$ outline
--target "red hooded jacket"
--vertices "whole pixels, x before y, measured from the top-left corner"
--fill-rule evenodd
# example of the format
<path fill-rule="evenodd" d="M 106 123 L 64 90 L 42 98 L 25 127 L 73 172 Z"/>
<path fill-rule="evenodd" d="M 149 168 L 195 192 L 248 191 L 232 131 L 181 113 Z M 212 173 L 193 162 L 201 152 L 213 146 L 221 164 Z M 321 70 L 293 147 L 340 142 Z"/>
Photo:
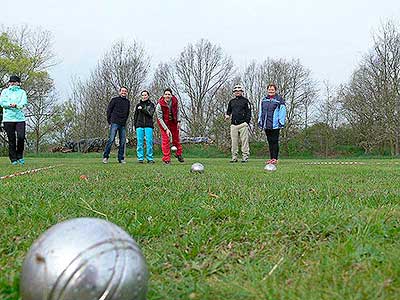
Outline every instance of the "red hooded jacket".
<path fill-rule="evenodd" d="M 163 96 L 158 100 L 158 102 L 160 105 L 162 109 L 163 115 L 163 119 L 166 124 L 167 124 L 170 122 L 176 123 L 178 122 L 177 118 L 178 114 L 178 99 L 173 95 L 170 101 L 172 101 L 172 120 L 169 120 L 169 113 L 170 113 L 168 104 L 166 102 Z M 161 126 L 157 118 L 158 125 L 159 124 L 161 128 Z"/>

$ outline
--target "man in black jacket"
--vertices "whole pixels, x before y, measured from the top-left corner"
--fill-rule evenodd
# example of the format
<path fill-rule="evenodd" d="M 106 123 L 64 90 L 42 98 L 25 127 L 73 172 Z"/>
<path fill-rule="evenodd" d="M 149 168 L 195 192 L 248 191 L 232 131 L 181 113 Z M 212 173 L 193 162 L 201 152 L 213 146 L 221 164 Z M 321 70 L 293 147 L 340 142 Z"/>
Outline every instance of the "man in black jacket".
<path fill-rule="evenodd" d="M 110 132 L 108 142 L 107 142 L 103 156 L 103 163 L 108 163 L 109 155 L 116 136 L 117 130 L 119 135 L 118 163 L 125 163 L 125 157 L 126 131 L 126 125 L 128 118 L 130 110 L 130 102 L 127 98 L 128 91 L 126 87 L 121 87 L 119 93 L 120 96 L 112 98 L 108 106 L 107 111 L 107 121 L 110 126 Z"/>
<path fill-rule="evenodd" d="M 155 106 L 149 99 L 149 91 L 145 90 L 141 92 L 142 100 L 137 104 L 135 108 L 134 121 L 134 126 L 136 131 L 137 143 L 137 158 L 139 163 L 144 163 L 144 137 L 146 140 L 146 155 L 147 163 L 154 163 L 153 154 L 153 115 L 155 111 Z"/>
<path fill-rule="evenodd" d="M 230 162 L 233 163 L 238 161 L 238 150 L 239 136 L 241 140 L 242 163 L 246 163 L 248 160 L 250 152 L 249 145 L 249 125 L 251 117 L 251 109 L 249 100 L 243 96 L 244 88 L 240 85 L 236 85 L 233 90 L 235 98 L 230 100 L 228 106 L 227 111 L 225 117 L 227 119 L 231 118 L 231 126 L 230 130 L 232 146 L 231 145 L 232 158 Z"/>

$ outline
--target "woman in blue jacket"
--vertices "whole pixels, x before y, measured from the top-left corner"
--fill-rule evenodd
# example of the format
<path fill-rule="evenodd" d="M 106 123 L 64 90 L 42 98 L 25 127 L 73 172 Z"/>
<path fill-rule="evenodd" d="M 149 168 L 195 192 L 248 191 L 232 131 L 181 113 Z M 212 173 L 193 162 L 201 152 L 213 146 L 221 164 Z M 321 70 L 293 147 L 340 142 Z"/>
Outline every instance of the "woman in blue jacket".
<path fill-rule="evenodd" d="M 2 91 L 0 97 L 0 106 L 3 107 L 3 120 L 4 128 L 7 134 L 9 147 L 9 157 L 13 165 L 19 164 L 23 165 L 25 161 L 23 157 L 25 134 L 26 125 L 25 122 L 25 116 L 23 110 L 24 107 L 28 104 L 26 92 L 20 87 L 21 81 L 18 76 L 11 76 L 7 88 Z"/>
<path fill-rule="evenodd" d="M 279 151 L 279 137 L 280 129 L 284 127 L 285 123 L 286 113 L 286 107 L 284 99 L 276 93 L 277 89 L 276 84 L 269 84 L 267 87 L 267 95 L 260 102 L 259 106 L 258 125 L 261 129 L 265 130 L 269 147 L 270 155 L 270 160 L 267 161 L 267 164 L 277 164 Z"/>

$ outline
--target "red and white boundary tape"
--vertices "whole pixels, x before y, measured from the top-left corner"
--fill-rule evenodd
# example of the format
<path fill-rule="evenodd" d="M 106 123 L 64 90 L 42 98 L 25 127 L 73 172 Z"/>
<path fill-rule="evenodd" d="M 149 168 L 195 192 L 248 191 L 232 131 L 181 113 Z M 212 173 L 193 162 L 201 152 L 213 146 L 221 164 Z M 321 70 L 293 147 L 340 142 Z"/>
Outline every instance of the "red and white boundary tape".
<path fill-rule="evenodd" d="M 308 162 L 303 164 L 307 165 L 361 165 L 366 164 L 363 162 Z"/>
<path fill-rule="evenodd" d="M 33 174 L 38 172 L 44 170 L 50 169 L 55 167 L 57 166 L 49 166 L 47 167 L 46 167 L 35 169 L 25 171 L 21 172 L 17 172 L 13 174 L 2 176 L 1 175 L 0 180 L 6 179 L 18 176 L 29 174 Z"/>
<path fill-rule="evenodd" d="M 302 164 L 307 165 L 367 165 L 365 164 L 371 165 L 369 164 L 378 165 L 386 165 L 390 164 L 391 165 L 395 165 L 400 164 L 400 162 L 360 162 L 353 161 L 349 162 L 307 162 Z"/>

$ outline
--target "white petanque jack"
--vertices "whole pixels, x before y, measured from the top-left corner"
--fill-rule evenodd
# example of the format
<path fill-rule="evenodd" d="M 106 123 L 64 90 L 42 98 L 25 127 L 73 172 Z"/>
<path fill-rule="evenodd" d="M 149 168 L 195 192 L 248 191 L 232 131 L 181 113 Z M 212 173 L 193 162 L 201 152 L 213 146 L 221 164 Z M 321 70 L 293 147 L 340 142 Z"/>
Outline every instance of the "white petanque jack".
<path fill-rule="evenodd" d="M 191 168 L 190 172 L 195 173 L 203 173 L 204 171 L 204 166 L 200 163 L 194 163 L 191 167 Z"/>
<path fill-rule="evenodd" d="M 272 172 L 277 170 L 277 168 L 275 164 L 267 164 L 266 166 L 265 164 L 264 170 L 268 172 Z"/>

